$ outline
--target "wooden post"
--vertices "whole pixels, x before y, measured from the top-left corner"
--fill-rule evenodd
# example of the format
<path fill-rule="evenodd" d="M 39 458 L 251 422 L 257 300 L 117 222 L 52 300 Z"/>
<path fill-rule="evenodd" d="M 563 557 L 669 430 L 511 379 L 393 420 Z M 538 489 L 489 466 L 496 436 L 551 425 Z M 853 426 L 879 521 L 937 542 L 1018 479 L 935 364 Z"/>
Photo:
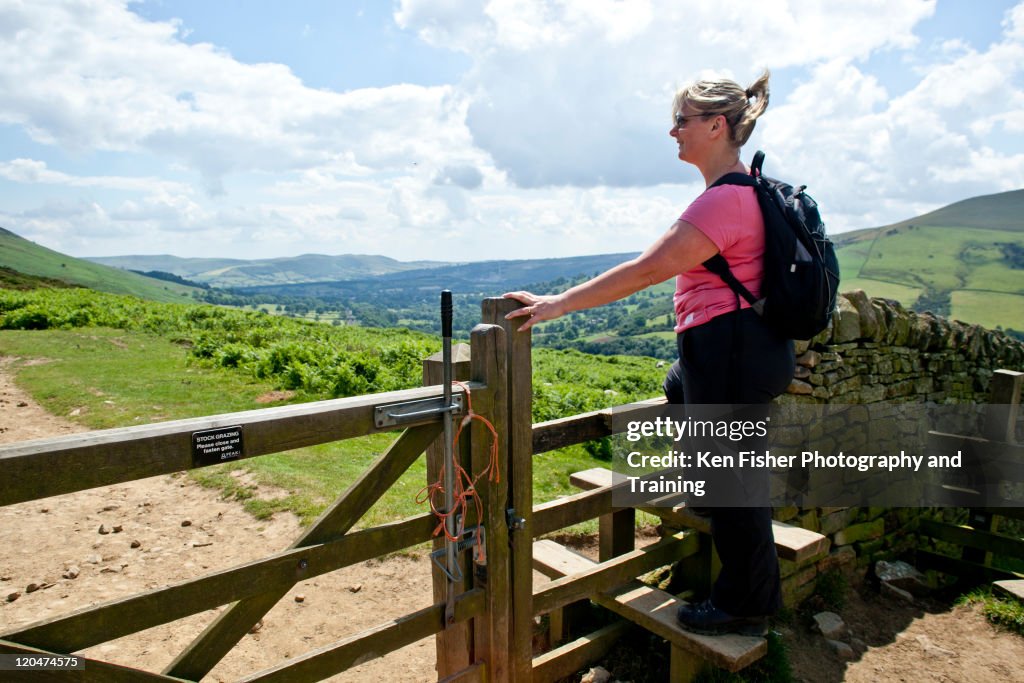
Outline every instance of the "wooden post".
<path fill-rule="evenodd" d="M 490 683 L 507 683 L 520 680 L 512 677 L 511 660 L 513 609 L 513 595 L 511 591 L 509 532 L 506 520 L 507 490 L 510 469 L 508 456 L 507 353 L 504 330 L 495 325 L 478 325 L 471 333 L 471 375 L 475 381 L 483 383 L 489 388 L 490 401 L 486 404 L 476 397 L 473 402 L 474 411 L 490 420 L 498 436 L 498 469 L 500 481 L 492 481 L 489 477 L 478 482 L 478 491 L 483 505 L 486 540 L 486 565 L 474 567 L 474 580 L 485 588 L 486 606 L 484 617 L 476 620 L 473 637 L 477 660 L 486 659 L 486 680 Z M 473 473 L 481 472 L 487 467 L 490 456 L 491 433 L 478 420 L 474 420 L 471 435 Z"/>
<path fill-rule="evenodd" d="M 630 552 L 635 549 L 635 508 L 625 508 L 599 517 L 599 560 L 603 562 L 617 556 Z M 573 603 L 550 613 L 549 627 L 553 646 L 573 637 L 582 626 L 586 626 L 591 616 L 590 599 Z"/>
<path fill-rule="evenodd" d="M 471 623 L 464 622 L 447 627 L 436 635 L 436 666 L 438 679 L 450 676 L 468 667 L 474 661 Z M 444 443 L 437 439 L 426 450 L 426 476 L 428 484 L 438 481 L 442 475 L 444 464 Z M 470 345 L 457 343 L 452 350 L 452 379 L 467 382 L 470 378 Z M 441 384 L 443 380 L 442 354 L 439 352 L 423 360 L 423 385 L 428 386 Z M 445 602 L 447 595 L 447 576 L 432 562 L 433 600 L 435 604 Z M 455 584 L 456 593 L 460 594 L 472 587 L 471 568 L 464 553 L 459 556 L 464 580 Z M 461 440 L 461 450 L 457 456 L 466 470 L 471 472 L 468 456 L 469 434 Z M 445 547 L 444 537 L 435 537 L 432 546 L 434 551 Z"/>
<path fill-rule="evenodd" d="M 522 323 L 522 319 L 506 320 L 505 315 L 523 306 L 518 302 L 510 299 L 490 298 L 482 302 L 482 322 L 500 326 L 505 330 L 507 343 L 508 392 L 507 435 L 509 467 L 509 518 L 512 523 L 510 532 L 511 560 L 511 591 L 513 602 L 510 678 L 518 683 L 528 683 L 532 677 L 533 593 L 532 586 L 532 525 L 532 453 L 532 380 L 531 333 L 516 331 Z"/>
<path fill-rule="evenodd" d="M 1024 373 L 1000 369 L 995 371 L 991 380 L 990 397 L 986 411 L 984 431 L 983 435 L 986 439 L 1008 443 L 1016 443 L 1015 427 L 1020 408 L 1021 390 L 1024 385 Z"/>
<path fill-rule="evenodd" d="M 1021 388 L 1024 383 L 1024 373 L 1005 370 L 996 370 L 991 380 L 990 395 L 985 415 L 983 437 L 989 440 L 1015 444 L 1016 438 L 1016 423 L 1020 407 Z M 999 517 L 984 509 L 971 508 L 969 512 L 969 525 L 974 529 L 986 532 L 996 532 L 998 527 Z M 963 547 L 962 560 L 991 566 L 992 553 L 978 548 Z"/>

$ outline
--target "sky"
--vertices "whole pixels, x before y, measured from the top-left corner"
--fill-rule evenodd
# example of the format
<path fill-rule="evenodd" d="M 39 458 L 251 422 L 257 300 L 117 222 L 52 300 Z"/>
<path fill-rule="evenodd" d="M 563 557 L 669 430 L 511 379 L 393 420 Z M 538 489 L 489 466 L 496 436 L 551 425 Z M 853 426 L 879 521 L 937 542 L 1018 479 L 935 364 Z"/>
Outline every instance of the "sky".
<path fill-rule="evenodd" d="M 766 174 L 808 186 L 833 234 L 897 222 L 967 197 L 1024 188 L 1024 2 L 993 0 L 739 0 L 290 0 L 0 0 L 0 226 L 73 257 L 148 254 L 255 259 L 309 253 L 386 255 L 401 260 L 473 261 L 643 251 L 705 187 L 697 170 L 676 159 L 677 145 L 668 135 L 674 91 L 702 77 L 725 76 L 747 85 L 767 67 L 772 73 L 770 105 L 741 155 L 764 149 Z"/>

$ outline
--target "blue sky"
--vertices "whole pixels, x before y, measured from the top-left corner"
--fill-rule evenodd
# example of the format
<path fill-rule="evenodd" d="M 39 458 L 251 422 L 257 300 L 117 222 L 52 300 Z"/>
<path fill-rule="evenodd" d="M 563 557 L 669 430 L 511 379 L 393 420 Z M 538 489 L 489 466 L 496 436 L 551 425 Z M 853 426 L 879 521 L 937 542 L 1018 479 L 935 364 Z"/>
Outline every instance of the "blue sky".
<path fill-rule="evenodd" d="M 667 136 L 672 93 L 695 78 L 714 73 L 748 83 L 765 67 L 772 69 L 771 104 L 743 155 L 765 149 L 768 173 L 809 186 L 833 233 L 894 222 L 966 197 L 1024 187 L 1024 3 L 907 0 L 721 2 L 717 0 L 454 0 L 346 1 L 0 0 L 0 226 L 71 255 L 158 254 L 255 258 L 311 253 L 379 253 L 402 259 L 477 260 L 639 251 L 656 238 L 703 188 L 697 172 L 675 159 L 675 143 Z"/>

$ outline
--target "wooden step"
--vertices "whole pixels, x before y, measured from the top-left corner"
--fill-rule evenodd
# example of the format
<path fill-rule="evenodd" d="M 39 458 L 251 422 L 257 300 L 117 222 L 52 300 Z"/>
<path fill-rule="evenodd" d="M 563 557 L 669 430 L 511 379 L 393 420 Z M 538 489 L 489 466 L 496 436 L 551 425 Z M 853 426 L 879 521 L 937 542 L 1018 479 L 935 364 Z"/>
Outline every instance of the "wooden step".
<path fill-rule="evenodd" d="M 993 586 L 996 592 L 1003 595 L 1017 600 L 1024 604 L 1024 579 L 1015 579 L 1013 580 L 1003 580 L 993 582 Z"/>
<path fill-rule="evenodd" d="M 773 533 L 778 557 L 798 563 L 828 551 L 830 540 L 822 534 L 773 520 Z M 704 533 L 710 533 L 710 518 L 695 514 L 682 505 L 672 506 L 651 506 L 637 508 L 647 513 L 657 516 L 672 525 L 695 529 Z M 613 472 L 607 468 L 597 467 L 571 474 L 570 481 L 573 485 L 584 490 L 590 490 L 617 485 L 624 485 L 627 480 L 625 474 Z"/>
<path fill-rule="evenodd" d="M 707 636 L 684 631 L 676 622 L 677 609 L 685 602 L 666 592 L 634 580 L 616 588 L 590 597 L 594 602 L 639 625 L 684 650 L 715 666 L 735 673 L 763 656 L 768 651 L 765 638 L 732 634 Z M 533 543 L 533 561 L 535 569 L 554 579 L 580 573 L 594 568 L 597 563 L 568 549 L 554 541 L 544 539 Z"/>

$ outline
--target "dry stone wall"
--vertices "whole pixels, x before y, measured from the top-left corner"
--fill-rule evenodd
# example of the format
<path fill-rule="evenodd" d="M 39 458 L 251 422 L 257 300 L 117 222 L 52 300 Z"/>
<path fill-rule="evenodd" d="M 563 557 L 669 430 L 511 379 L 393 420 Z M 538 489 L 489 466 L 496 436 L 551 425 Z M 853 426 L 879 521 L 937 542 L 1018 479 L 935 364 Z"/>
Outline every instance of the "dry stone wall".
<path fill-rule="evenodd" d="M 1002 332 L 925 313 L 917 314 L 888 299 L 870 298 L 861 290 L 841 294 L 831 326 L 812 340 L 797 342 L 797 369 L 787 393 L 776 400 L 780 403 L 868 404 L 886 402 L 987 403 L 991 377 L 996 369 L 1024 371 L 1024 343 Z M 800 508 L 793 506 L 774 510 L 777 519 L 825 534 L 832 541 L 828 551 L 803 563 L 782 562 L 784 594 L 788 605 L 797 604 L 813 592 L 817 577 L 829 570 L 866 566 L 876 560 L 893 558 L 912 550 L 918 542 L 915 533 L 920 517 L 939 514 L 933 509 L 856 507 L 838 508 Z"/>

